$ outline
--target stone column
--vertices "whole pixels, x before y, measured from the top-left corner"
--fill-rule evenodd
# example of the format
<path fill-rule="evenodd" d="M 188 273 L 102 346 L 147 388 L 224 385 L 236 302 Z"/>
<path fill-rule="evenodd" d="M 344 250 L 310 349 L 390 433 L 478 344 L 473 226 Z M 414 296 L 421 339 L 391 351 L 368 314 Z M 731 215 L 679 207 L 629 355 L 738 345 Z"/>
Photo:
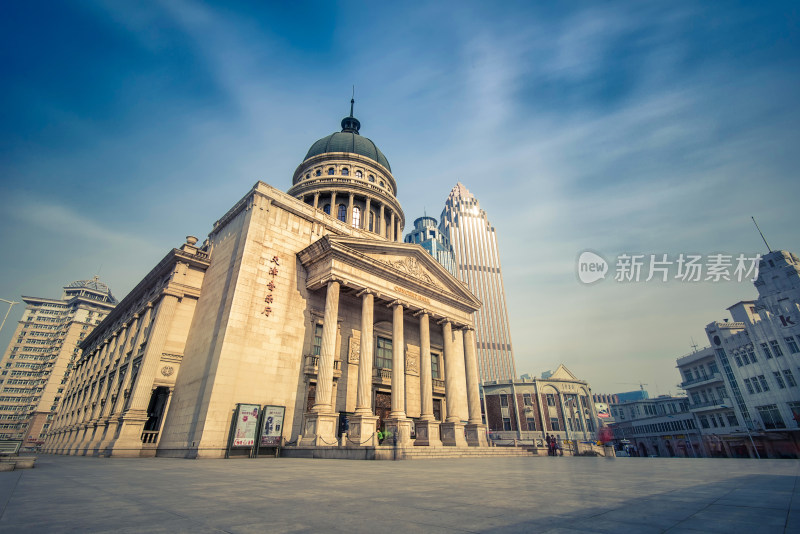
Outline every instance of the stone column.
<path fill-rule="evenodd" d="M 391 410 L 389 417 L 385 421 L 386 430 L 397 436 L 397 446 L 406 446 L 410 444 L 411 420 L 406 418 L 405 405 L 405 355 L 403 306 L 398 300 L 390 304 L 393 308 L 393 335 L 392 344 L 393 348 L 392 369 Z"/>
<path fill-rule="evenodd" d="M 362 214 L 362 228 L 368 231 L 374 231 L 374 223 L 372 228 L 370 228 L 371 212 L 371 201 L 370 197 L 366 197 L 364 214 Z"/>
<path fill-rule="evenodd" d="M 468 409 L 469 418 L 465 429 L 467 443 L 471 446 L 488 446 L 485 426 L 482 424 L 482 420 L 480 404 L 480 391 L 476 344 L 476 340 L 474 328 L 468 326 L 463 330 L 464 342 L 464 353 L 466 374 Z"/>
<path fill-rule="evenodd" d="M 150 402 L 153 380 L 160 361 L 166 339 L 171 327 L 178 301 L 178 296 L 168 293 L 162 295 L 151 332 L 148 332 L 148 338 L 146 348 L 142 358 L 136 381 L 131 386 L 130 402 L 121 419 L 119 437 L 114 443 L 111 452 L 111 456 L 139 456 L 142 448 L 141 436 L 144 425 L 148 418 L 147 413 L 147 408 Z"/>
<path fill-rule="evenodd" d="M 385 238 L 384 210 L 384 204 L 381 202 L 380 207 L 378 220 L 376 222 L 376 230 L 375 228 L 376 233 Z"/>
<path fill-rule="evenodd" d="M 389 231 L 387 237 L 390 241 L 394 241 L 396 240 L 395 231 L 395 216 L 394 211 L 390 211 L 390 216 Z"/>
<path fill-rule="evenodd" d="M 430 346 L 429 314 L 424 310 L 419 313 L 420 329 L 420 382 L 421 408 L 420 419 L 416 424 L 416 439 L 414 445 L 419 446 L 442 446 L 438 423 L 434 420 L 433 409 L 431 357 Z"/>
<path fill-rule="evenodd" d="M 353 225 L 353 214 L 354 198 L 354 194 L 350 192 L 349 196 L 347 212 L 346 217 L 346 221 L 348 225 Z"/>
<path fill-rule="evenodd" d="M 334 190 L 331 194 L 330 207 L 331 205 L 330 214 L 331 216 L 338 219 L 338 212 L 336 204 L 336 193 Z"/>
<path fill-rule="evenodd" d="M 365 290 L 360 293 L 362 300 L 361 329 L 356 408 L 354 415 L 349 418 L 348 440 L 350 445 L 365 446 L 372 446 L 372 438 L 376 430 L 376 424 L 379 417 L 373 415 L 371 405 L 373 355 L 374 294 L 370 290 Z"/>
<path fill-rule="evenodd" d="M 314 198 L 313 205 L 314 209 L 318 209 L 319 192 L 315 192 L 314 194 Z"/>
<path fill-rule="evenodd" d="M 455 410 L 457 402 L 456 391 L 458 387 L 457 380 L 457 374 L 452 327 L 450 320 L 446 319 L 443 322 L 444 354 L 445 380 L 447 411 L 447 416 L 445 422 L 440 425 L 441 433 L 441 439 L 444 445 L 453 446 L 467 446 L 464 434 L 464 426 L 461 421 Z"/>
<path fill-rule="evenodd" d="M 339 417 L 333 412 L 332 397 L 336 338 L 338 326 L 338 310 L 340 286 L 340 282 L 335 280 L 328 281 L 325 309 L 323 321 L 323 331 L 321 351 L 318 366 L 315 403 L 311 411 L 304 415 L 304 433 L 301 441 L 302 445 L 325 446 L 338 445 L 336 438 L 336 424 Z"/>

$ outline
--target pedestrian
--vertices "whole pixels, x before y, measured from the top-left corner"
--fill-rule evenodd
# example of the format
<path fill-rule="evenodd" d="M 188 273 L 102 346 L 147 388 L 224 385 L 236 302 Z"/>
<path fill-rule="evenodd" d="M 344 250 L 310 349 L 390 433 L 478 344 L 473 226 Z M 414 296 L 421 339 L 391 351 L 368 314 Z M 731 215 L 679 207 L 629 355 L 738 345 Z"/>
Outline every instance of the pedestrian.
<path fill-rule="evenodd" d="M 563 452 L 562 447 L 560 440 L 554 440 L 555 442 L 554 457 L 556 454 L 556 450 L 557 448 L 558 456 L 563 456 Z"/>
<path fill-rule="evenodd" d="M 548 456 L 552 456 L 552 439 L 549 433 L 547 434 L 546 435 L 546 441 Z"/>

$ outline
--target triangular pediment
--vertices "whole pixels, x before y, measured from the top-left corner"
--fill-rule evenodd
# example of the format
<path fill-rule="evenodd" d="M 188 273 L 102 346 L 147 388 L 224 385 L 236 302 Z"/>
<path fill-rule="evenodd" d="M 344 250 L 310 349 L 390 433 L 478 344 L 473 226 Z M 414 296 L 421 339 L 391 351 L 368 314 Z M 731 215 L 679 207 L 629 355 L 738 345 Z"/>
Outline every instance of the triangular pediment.
<path fill-rule="evenodd" d="M 313 277 L 324 280 L 325 269 L 330 270 L 333 277 L 339 274 L 346 278 L 342 264 L 347 265 L 352 283 L 356 285 L 363 283 L 367 289 L 377 289 L 369 286 L 368 282 L 380 285 L 388 292 L 396 291 L 408 297 L 422 297 L 421 300 L 446 301 L 451 304 L 458 302 L 459 308 L 477 310 L 482 304 L 469 290 L 465 284 L 458 280 L 419 245 L 334 235 L 329 235 L 320 239 L 299 253 L 300 262 L 309 269 L 313 265 L 321 266 L 313 269 Z M 310 285 L 315 285 L 312 279 Z"/>
<path fill-rule="evenodd" d="M 580 380 L 562 364 L 560 364 L 556 371 L 548 378 L 550 379 L 573 380 Z"/>

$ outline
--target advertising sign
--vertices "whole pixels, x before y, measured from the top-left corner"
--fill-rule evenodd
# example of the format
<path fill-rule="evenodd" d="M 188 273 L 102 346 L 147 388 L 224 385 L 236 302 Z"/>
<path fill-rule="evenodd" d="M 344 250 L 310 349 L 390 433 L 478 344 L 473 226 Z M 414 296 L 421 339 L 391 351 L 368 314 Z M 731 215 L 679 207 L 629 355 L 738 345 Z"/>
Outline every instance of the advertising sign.
<path fill-rule="evenodd" d="M 258 425 L 260 406 L 252 404 L 238 404 L 233 438 L 231 447 L 251 447 L 255 444 L 255 439 L 258 429 Z"/>
<path fill-rule="evenodd" d="M 598 418 L 602 418 L 603 419 L 612 417 L 611 416 L 608 404 L 604 403 L 595 403 L 595 407 L 597 414 Z"/>
<path fill-rule="evenodd" d="M 280 445 L 285 410 L 285 406 L 265 406 L 263 416 L 263 425 L 261 431 L 260 446 L 276 446 Z"/>

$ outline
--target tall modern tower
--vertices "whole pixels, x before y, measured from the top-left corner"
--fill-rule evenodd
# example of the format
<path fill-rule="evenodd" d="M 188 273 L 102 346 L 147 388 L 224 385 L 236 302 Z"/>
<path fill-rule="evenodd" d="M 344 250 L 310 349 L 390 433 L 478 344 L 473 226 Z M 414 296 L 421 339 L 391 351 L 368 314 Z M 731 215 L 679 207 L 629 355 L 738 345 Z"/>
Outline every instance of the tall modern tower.
<path fill-rule="evenodd" d="M 440 230 L 449 240 L 454 252 L 457 275 L 482 302 L 482 306 L 475 314 L 475 323 L 481 381 L 514 380 L 516 373 L 508 317 L 495 229 L 489 222 L 485 211 L 481 209 L 477 198 L 469 192 L 463 184 L 457 183 L 450 193 L 441 216 Z"/>
<path fill-rule="evenodd" d="M 414 223 L 414 228 L 410 233 L 406 235 L 404 241 L 407 243 L 415 243 L 420 245 L 454 276 L 458 277 L 455 267 L 455 261 L 452 249 L 447 238 L 437 227 L 437 222 L 435 218 L 426 216 L 415 219 Z"/>

